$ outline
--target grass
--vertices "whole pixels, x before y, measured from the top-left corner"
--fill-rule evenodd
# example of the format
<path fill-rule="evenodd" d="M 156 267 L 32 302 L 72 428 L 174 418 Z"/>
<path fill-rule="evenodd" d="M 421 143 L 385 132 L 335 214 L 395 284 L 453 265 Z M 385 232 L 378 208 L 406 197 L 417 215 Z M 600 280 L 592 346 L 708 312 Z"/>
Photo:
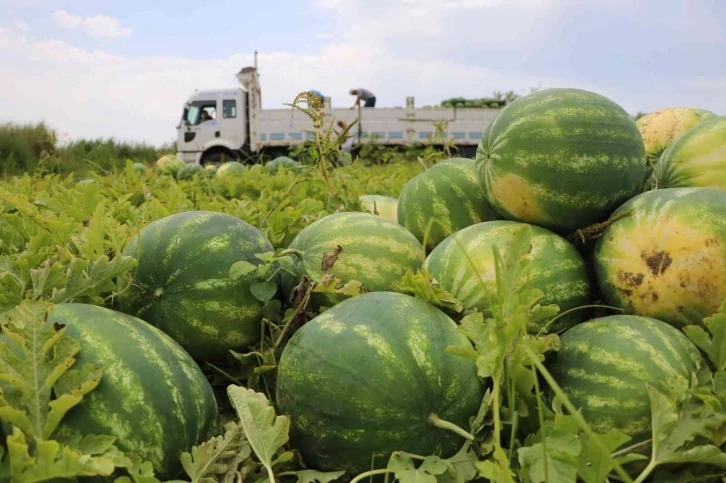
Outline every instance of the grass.
<path fill-rule="evenodd" d="M 112 171 L 122 169 L 128 159 L 149 163 L 153 162 L 163 154 L 175 152 L 175 144 L 169 143 L 158 147 L 143 143 L 136 143 L 121 141 L 112 138 L 106 139 L 78 140 L 60 146 L 56 130 L 42 122 L 34 124 L 7 123 L 0 125 L 0 172 L 5 177 L 26 172 L 57 173 L 68 173 L 73 172 L 81 174 L 90 171 Z"/>

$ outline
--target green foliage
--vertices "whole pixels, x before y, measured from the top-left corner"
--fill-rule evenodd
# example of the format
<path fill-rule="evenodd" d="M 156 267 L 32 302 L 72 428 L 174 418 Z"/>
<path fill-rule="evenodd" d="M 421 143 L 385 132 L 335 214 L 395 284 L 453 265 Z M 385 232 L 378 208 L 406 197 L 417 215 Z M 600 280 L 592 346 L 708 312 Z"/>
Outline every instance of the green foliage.
<path fill-rule="evenodd" d="M 60 145 L 57 130 L 42 122 L 35 124 L 27 124 L 7 123 L 0 125 L 0 174 L 5 176 L 38 170 L 42 173 L 84 173 L 98 171 L 109 173 L 123 168 L 127 160 L 131 159 L 151 164 L 164 153 L 176 150 L 174 143 L 170 143 L 157 147 L 142 143 L 134 143 L 112 139 L 76 140 Z"/>

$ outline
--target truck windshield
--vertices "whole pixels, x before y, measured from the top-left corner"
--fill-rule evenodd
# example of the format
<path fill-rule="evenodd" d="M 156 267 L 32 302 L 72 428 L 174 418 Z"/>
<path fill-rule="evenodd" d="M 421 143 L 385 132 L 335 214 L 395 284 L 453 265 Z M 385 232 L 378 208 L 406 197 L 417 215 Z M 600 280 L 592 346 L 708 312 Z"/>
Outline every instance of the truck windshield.
<path fill-rule="evenodd" d="M 216 101 L 196 101 L 189 104 L 185 111 L 185 121 L 190 125 L 196 125 L 208 121 L 216 119 Z"/>

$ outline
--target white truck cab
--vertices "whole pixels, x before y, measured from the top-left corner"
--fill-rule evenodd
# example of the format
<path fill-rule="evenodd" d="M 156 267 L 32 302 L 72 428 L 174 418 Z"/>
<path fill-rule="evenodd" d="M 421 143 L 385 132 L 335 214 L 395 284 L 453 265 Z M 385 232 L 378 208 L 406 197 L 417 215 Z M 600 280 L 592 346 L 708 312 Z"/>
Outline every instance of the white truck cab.
<path fill-rule="evenodd" d="M 203 164 L 224 162 L 230 160 L 248 161 L 255 155 L 264 152 L 273 156 L 286 154 L 288 150 L 304 143 L 311 135 L 304 130 L 313 130 L 312 121 L 302 112 L 287 106 L 277 109 L 262 109 L 260 85 L 256 67 L 245 67 L 236 75 L 241 87 L 198 90 L 191 94 L 184 106 L 181 120 L 177 127 L 177 156 L 184 161 Z M 330 97 L 324 97 L 324 110 L 326 117 L 332 116 L 349 124 L 357 119 L 357 124 L 351 131 L 354 146 L 369 142 L 391 146 L 403 146 L 426 142 L 430 142 L 435 131 L 435 123 L 446 121 L 446 137 L 454 140 L 460 155 L 472 157 L 486 128 L 501 108 L 414 107 L 414 97 L 406 98 L 406 107 L 380 108 L 331 108 Z"/>

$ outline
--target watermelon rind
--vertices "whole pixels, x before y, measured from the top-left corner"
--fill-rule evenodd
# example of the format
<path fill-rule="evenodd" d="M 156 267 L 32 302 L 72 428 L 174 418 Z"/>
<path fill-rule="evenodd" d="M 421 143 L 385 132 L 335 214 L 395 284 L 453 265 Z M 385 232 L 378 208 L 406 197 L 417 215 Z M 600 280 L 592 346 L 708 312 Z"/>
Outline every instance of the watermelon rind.
<path fill-rule="evenodd" d="M 604 96 L 580 89 L 555 88 L 539 91 L 518 99 L 506 106 L 487 127 L 477 148 L 476 165 L 478 179 L 488 201 L 505 219 L 535 224 L 559 233 L 568 233 L 606 220 L 617 207 L 643 190 L 645 182 L 645 153 L 642 138 L 632 118 L 623 108 Z"/>
<path fill-rule="evenodd" d="M 310 321 L 297 331 L 286 346 L 280 359 L 275 396 L 281 413 L 290 417 L 290 440 L 311 468 L 334 471 L 345 470 L 351 477 L 369 469 L 385 467 L 392 451 L 403 451 L 423 455 L 452 456 L 465 442 L 460 436 L 432 426 L 427 422 L 431 413 L 468 431 L 470 418 L 476 416 L 483 397 L 483 386 L 477 377 L 476 366 L 473 360 L 446 352 L 450 345 L 472 348 L 468 339 L 457 331 L 455 323 L 441 311 L 420 299 L 393 292 L 371 292 L 344 301 Z"/>

